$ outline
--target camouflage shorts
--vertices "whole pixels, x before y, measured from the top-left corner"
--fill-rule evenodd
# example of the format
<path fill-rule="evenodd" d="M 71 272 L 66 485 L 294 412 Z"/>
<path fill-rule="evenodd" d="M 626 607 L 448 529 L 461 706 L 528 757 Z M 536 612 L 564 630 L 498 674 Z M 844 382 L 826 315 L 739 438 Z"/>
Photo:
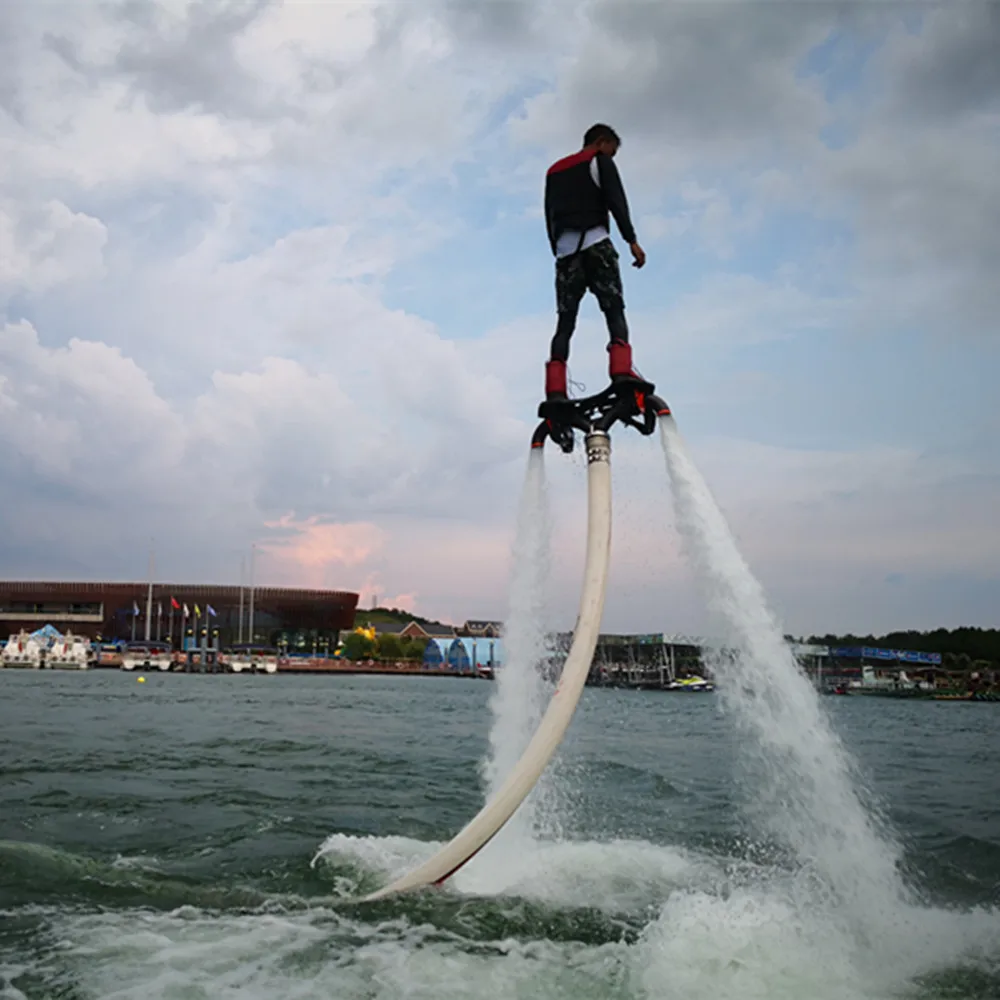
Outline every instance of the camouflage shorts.
<path fill-rule="evenodd" d="M 603 312 L 615 311 L 624 307 L 622 284 L 618 262 L 619 256 L 611 240 L 605 239 L 580 252 L 556 261 L 556 290 L 557 312 L 562 313 L 575 313 L 587 289 L 594 294 Z"/>

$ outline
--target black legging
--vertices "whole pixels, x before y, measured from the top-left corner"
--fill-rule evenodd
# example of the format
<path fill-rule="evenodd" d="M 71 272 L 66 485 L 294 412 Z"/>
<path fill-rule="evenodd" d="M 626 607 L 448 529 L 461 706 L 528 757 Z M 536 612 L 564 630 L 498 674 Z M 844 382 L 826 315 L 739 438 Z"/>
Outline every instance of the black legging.
<path fill-rule="evenodd" d="M 573 311 L 559 312 L 556 331 L 551 343 L 550 356 L 551 360 L 568 361 L 570 341 L 575 329 L 579 305 Z M 623 305 L 604 313 L 609 335 L 609 341 L 613 342 L 628 343 L 629 335 Z"/>

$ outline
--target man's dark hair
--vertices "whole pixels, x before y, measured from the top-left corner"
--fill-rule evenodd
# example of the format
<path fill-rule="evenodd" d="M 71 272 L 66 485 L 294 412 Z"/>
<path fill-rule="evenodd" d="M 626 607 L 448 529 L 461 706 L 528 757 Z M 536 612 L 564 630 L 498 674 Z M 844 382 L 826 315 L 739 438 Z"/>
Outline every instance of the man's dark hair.
<path fill-rule="evenodd" d="M 592 126 L 584 133 L 583 145 L 587 146 L 602 140 L 609 140 L 619 145 L 621 144 L 620 136 L 608 125 L 599 123 Z"/>

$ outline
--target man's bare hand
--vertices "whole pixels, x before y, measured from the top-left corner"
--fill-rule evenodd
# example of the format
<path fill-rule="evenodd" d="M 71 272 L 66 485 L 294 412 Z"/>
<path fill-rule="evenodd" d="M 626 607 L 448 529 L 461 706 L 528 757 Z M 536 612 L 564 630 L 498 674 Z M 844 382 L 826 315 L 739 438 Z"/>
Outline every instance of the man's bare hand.
<path fill-rule="evenodd" d="M 629 245 L 633 258 L 633 266 L 637 268 L 642 268 L 646 261 L 646 256 L 644 251 L 640 245 L 636 242 Z"/>

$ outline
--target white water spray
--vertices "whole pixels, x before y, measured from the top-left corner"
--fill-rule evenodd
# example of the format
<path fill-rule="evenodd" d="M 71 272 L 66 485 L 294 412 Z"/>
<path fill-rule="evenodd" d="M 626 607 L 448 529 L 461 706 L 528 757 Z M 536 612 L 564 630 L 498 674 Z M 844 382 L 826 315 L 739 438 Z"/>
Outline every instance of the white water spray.
<path fill-rule="evenodd" d="M 794 851 L 799 861 L 816 873 L 851 918 L 872 927 L 896 913 L 905 893 L 896 868 L 900 849 L 864 807 L 857 791 L 861 786 L 850 759 L 821 708 L 817 692 L 799 668 L 759 584 L 739 552 L 724 517 L 685 448 L 672 417 L 660 420 L 661 439 L 674 494 L 680 531 L 712 616 L 719 647 L 708 651 L 724 709 L 747 738 L 740 750 L 755 773 L 754 812 L 761 827 Z"/>
<path fill-rule="evenodd" d="M 492 797 L 515 766 L 538 726 L 547 704 L 549 691 L 543 679 L 541 662 L 548 652 L 545 622 L 551 548 L 551 516 L 545 472 L 543 449 L 531 449 L 518 515 L 504 633 L 505 662 L 496 672 L 495 688 L 491 700 L 493 723 L 490 734 L 490 754 L 482 769 L 488 797 Z M 508 824 L 501 837 L 531 837 L 535 819 L 534 808 L 544 790 L 544 775 L 537 788 Z"/>

